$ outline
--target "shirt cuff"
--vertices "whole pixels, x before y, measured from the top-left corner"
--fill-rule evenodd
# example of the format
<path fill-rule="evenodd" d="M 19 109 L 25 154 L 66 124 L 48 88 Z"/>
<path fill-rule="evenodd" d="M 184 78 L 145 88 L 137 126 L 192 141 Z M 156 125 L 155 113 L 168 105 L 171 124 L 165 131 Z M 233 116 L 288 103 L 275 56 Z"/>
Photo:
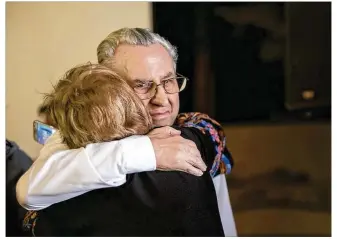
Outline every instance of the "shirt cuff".
<path fill-rule="evenodd" d="M 123 154 L 123 159 L 125 172 L 128 174 L 140 172 L 150 171 L 154 171 L 156 168 L 156 160 L 154 150 L 150 138 L 147 136 L 131 136 L 121 141 L 121 143 Z"/>

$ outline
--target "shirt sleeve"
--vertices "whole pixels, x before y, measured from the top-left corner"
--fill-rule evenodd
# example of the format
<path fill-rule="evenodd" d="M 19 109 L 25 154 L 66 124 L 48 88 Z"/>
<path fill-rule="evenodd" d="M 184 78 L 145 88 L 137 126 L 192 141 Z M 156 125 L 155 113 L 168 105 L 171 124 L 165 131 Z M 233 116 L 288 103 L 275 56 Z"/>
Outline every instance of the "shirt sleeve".
<path fill-rule="evenodd" d="M 55 132 L 48 140 L 40 152 L 39 156 L 32 166 L 19 180 L 16 187 L 17 198 L 19 203 L 28 210 L 41 210 L 53 204 L 78 196 L 95 189 L 120 186 L 126 182 L 126 174 L 155 170 L 156 166 L 156 162 L 154 150 L 150 139 L 146 136 L 133 136 L 117 141 L 91 144 L 83 148 L 69 150 L 62 141 L 59 132 Z"/>

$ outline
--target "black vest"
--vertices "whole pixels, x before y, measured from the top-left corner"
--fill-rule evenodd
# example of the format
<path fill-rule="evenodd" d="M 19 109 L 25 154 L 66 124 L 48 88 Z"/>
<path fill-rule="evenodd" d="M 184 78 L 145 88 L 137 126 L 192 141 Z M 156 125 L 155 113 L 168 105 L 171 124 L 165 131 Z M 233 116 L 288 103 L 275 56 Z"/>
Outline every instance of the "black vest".
<path fill-rule="evenodd" d="M 98 189 L 77 197 L 57 204 L 38 212 L 34 233 L 37 236 L 224 236 L 223 230 L 219 213 L 215 191 L 211 176 L 206 171 L 203 176 L 198 177 L 181 172 L 170 172 L 154 171 L 128 175 L 126 184 L 116 188 Z M 203 135 L 199 130 L 191 128 L 182 128 L 182 136 L 195 142 L 208 166 L 211 167 L 215 154 L 215 150 L 209 135 Z"/>

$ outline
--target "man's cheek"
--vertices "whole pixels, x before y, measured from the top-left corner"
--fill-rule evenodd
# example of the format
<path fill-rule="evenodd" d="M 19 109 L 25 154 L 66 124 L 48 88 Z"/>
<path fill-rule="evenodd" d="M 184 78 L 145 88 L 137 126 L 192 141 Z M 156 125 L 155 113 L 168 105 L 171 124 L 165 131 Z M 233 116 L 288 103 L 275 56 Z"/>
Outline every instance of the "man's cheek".
<path fill-rule="evenodd" d="M 171 97 L 169 99 L 171 105 L 172 111 L 172 115 L 173 113 L 174 119 L 176 117 L 179 111 L 180 102 L 179 101 L 179 94 L 173 94 L 175 95 L 171 95 Z"/>
<path fill-rule="evenodd" d="M 145 106 L 148 111 L 149 111 L 149 104 L 150 100 L 142 100 L 143 105 Z"/>

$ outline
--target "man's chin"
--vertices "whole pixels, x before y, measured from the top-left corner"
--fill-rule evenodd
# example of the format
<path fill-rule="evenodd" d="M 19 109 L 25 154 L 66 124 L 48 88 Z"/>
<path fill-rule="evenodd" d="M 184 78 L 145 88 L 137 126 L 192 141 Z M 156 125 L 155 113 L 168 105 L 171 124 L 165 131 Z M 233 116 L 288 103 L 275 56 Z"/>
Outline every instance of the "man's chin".
<path fill-rule="evenodd" d="M 157 120 L 153 120 L 153 126 L 156 127 L 171 126 L 172 126 L 174 122 L 171 118 L 166 118 L 168 119 Z"/>

